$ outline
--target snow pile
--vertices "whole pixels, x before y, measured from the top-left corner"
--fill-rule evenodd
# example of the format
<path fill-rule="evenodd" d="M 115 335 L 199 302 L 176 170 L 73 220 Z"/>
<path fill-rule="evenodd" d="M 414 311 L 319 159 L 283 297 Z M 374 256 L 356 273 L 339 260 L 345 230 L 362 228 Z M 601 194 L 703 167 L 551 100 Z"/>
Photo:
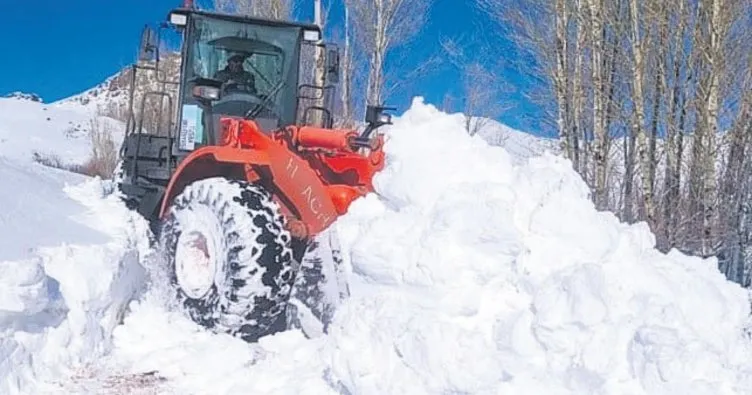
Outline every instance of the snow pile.
<path fill-rule="evenodd" d="M 481 137 L 469 138 L 463 129 L 463 117 L 446 115 L 419 101 L 388 130 L 386 169 L 375 178 L 377 193 L 357 201 L 335 227 L 341 238 L 351 295 L 339 309 L 327 335 L 306 339 L 299 330 L 262 338 L 257 345 L 201 330 L 165 302 L 164 282 L 155 277 L 149 294 L 133 305 L 123 325 L 114 330 L 114 349 L 107 362 L 94 368 L 100 376 L 156 374 L 167 383 L 158 393 L 227 394 L 237 393 L 398 394 L 461 393 L 484 394 L 752 394 L 752 349 L 744 332 L 750 311 L 747 294 L 716 271 L 714 261 L 694 259 L 675 253 L 665 256 L 653 250 L 654 238 L 644 225 L 625 226 L 610 214 L 597 212 L 587 197 L 588 189 L 565 161 L 547 153 L 520 165 L 502 148 L 489 146 Z"/>
<path fill-rule="evenodd" d="M 516 168 L 506 150 L 488 146 L 463 134 L 460 118 L 445 115 L 419 102 L 394 126 L 386 147 L 388 166 L 375 180 L 378 194 L 357 202 L 339 225 L 346 235 L 355 280 L 364 284 L 339 314 L 332 337 L 333 372 L 353 393 L 410 393 L 641 394 L 752 394 L 752 368 L 748 367 L 752 349 L 744 332 L 750 312 L 747 293 L 718 273 L 714 260 L 691 259 L 675 252 L 666 257 L 653 249 L 654 238 L 645 225 L 629 226 L 619 223 L 612 214 L 597 212 L 588 199 L 588 189 L 566 161 L 551 155 L 539 156 Z"/>
<path fill-rule="evenodd" d="M 3 243 L 0 250 L 0 394 L 39 394 L 37 388 L 44 380 L 67 375 L 80 364 L 96 360 L 110 349 L 112 331 L 121 321 L 129 302 L 144 289 L 145 273 L 139 263 L 141 254 L 146 252 L 147 234 L 146 225 L 123 207 L 115 197 L 104 198 L 110 186 L 97 180 L 92 180 L 75 187 L 67 187 L 65 196 L 53 174 L 57 171 L 32 164 L 25 169 L 4 159 L 0 164 L 0 180 L 12 182 L 0 191 L 0 201 L 5 209 L 15 210 L 16 215 L 32 219 L 28 223 L 0 221 L 2 239 L 21 240 L 46 244 L 24 254 L 24 258 L 11 260 Z M 59 241 L 67 230 L 67 244 Z M 38 196 L 46 197 L 47 208 Z M 13 195 L 18 201 L 11 202 Z"/>

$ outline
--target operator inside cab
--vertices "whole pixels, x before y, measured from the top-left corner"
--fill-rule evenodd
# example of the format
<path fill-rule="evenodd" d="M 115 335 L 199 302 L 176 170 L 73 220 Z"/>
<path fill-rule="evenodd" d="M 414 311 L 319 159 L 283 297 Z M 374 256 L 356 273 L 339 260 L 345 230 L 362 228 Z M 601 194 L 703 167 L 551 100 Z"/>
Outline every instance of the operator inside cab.
<path fill-rule="evenodd" d="M 231 86 L 236 89 L 248 92 L 252 94 L 257 94 L 254 75 L 244 69 L 243 65 L 244 61 L 247 57 L 247 55 L 238 53 L 231 56 L 228 60 L 227 66 L 223 69 L 216 72 L 213 78 L 223 82 L 228 88 Z"/>

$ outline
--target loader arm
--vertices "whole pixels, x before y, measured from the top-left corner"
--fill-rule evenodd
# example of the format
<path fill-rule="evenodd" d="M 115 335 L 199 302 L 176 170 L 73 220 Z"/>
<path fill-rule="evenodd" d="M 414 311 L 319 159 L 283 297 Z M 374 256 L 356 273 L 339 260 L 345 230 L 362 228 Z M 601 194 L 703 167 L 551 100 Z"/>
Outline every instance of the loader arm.
<path fill-rule="evenodd" d="M 174 198 L 190 183 L 219 174 L 233 173 L 245 179 L 262 184 L 272 192 L 287 218 L 291 230 L 300 238 L 316 235 L 331 225 L 339 215 L 344 213 L 351 202 L 371 190 L 370 182 L 373 171 L 379 167 L 379 160 L 348 151 L 347 142 L 352 133 L 347 131 L 335 131 L 323 129 L 290 127 L 272 135 L 264 134 L 254 121 L 225 117 L 221 122 L 223 139 L 222 145 L 201 147 L 190 154 L 181 162 L 167 187 L 159 214 L 160 218 L 164 218 Z M 348 179 L 324 174 L 331 161 L 332 168 L 344 173 L 354 170 L 357 175 Z M 336 151 L 331 158 L 317 150 Z"/>

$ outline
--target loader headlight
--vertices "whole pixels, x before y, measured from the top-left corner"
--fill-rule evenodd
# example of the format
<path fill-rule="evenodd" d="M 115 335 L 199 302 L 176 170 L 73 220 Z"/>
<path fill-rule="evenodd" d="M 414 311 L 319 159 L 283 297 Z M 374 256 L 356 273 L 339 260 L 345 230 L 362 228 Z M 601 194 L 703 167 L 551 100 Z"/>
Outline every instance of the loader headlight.
<path fill-rule="evenodd" d="M 220 96 L 220 92 L 219 88 L 210 86 L 198 85 L 193 87 L 192 92 L 193 96 L 199 98 L 214 101 L 219 100 Z"/>
<path fill-rule="evenodd" d="M 315 42 L 316 42 L 320 41 L 321 37 L 321 32 L 317 30 L 304 30 L 303 33 L 303 37 L 304 41 Z"/>
<path fill-rule="evenodd" d="M 171 24 L 173 24 L 177 26 L 186 26 L 187 24 L 187 15 L 182 13 L 171 13 L 169 16 L 169 20 Z"/>

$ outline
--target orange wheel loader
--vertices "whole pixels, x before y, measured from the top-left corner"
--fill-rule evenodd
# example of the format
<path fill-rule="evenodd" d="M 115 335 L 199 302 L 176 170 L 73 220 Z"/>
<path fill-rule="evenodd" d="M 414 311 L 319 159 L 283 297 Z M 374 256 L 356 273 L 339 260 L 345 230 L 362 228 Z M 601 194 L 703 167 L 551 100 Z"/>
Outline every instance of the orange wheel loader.
<path fill-rule="evenodd" d="M 127 130 L 115 179 L 124 201 L 151 222 L 177 299 L 195 322 L 214 331 L 232 334 L 248 341 L 285 329 L 290 295 L 304 254 L 314 239 L 347 210 L 352 201 L 372 191 L 372 177 L 384 166 L 383 137 L 372 132 L 392 121 L 385 107 L 370 106 L 366 113 L 366 125 L 364 131 L 332 129 L 332 111 L 327 94 L 338 80 L 339 58 L 337 49 L 322 43 L 320 29 L 315 25 L 250 18 L 198 10 L 188 3 L 170 12 L 167 20 L 156 29 L 146 26 L 142 35 L 138 61 L 132 67 Z M 180 36 L 180 69 L 170 75 L 159 54 L 165 33 Z M 304 84 L 305 76 L 315 74 L 302 54 L 307 49 L 319 54 L 318 83 Z M 155 75 L 150 91 L 141 91 L 144 71 Z M 149 98 L 156 99 L 158 106 L 146 104 Z M 307 99 L 313 103 L 305 107 L 301 103 Z"/>

